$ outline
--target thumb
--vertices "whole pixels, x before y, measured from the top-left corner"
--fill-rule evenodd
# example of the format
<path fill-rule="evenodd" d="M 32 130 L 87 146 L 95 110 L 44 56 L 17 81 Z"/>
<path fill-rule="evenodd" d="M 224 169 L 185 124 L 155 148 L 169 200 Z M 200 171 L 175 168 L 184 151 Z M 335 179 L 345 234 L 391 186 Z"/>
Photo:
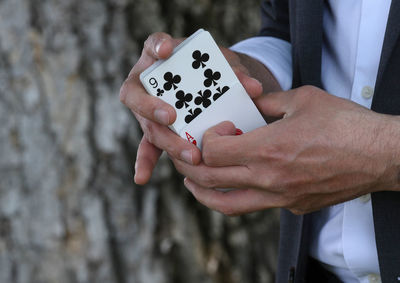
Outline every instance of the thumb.
<path fill-rule="evenodd" d="M 235 73 L 237 77 L 245 89 L 248 94 L 252 99 L 256 99 L 256 98 L 261 96 L 263 91 L 263 88 L 261 83 L 256 79 L 249 76 L 243 72 L 239 70 L 235 70 Z"/>
<path fill-rule="evenodd" d="M 272 92 L 266 95 L 256 99 L 254 101 L 257 107 L 261 113 L 265 116 L 278 117 L 282 117 L 286 114 L 288 114 L 290 104 L 293 98 L 293 90 L 277 92 Z"/>
<path fill-rule="evenodd" d="M 224 121 L 210 128 L 204 133 L 203 138 L 203 144 L 207 141 L 214 138 L 222 136 L 229 136 L 236 135 L 237 131 L 237 130 L 235 126 L 232 122 L 228 121 Z"/>
<path fill-rule="evenodd" d="M 207 130 L 203 136 L 202 145 L 202 155 L 204 164 L 208 166 L 224 166 L 241 165 L 247 157 L 245 150 L 240 150 L 243 146 L 243 141 L 242 139 L 245 135 L 238 137 L 238 132 L 233 122 L 225 121 Z"/>

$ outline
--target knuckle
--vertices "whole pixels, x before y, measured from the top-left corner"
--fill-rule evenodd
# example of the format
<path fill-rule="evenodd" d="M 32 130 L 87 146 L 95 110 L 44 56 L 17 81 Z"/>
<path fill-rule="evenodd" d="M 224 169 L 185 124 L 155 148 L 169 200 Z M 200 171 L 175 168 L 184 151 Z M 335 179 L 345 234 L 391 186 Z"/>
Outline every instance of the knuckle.
<path fill-rule="evenodd" d="M 255 174 L 251 176 L 248 176 L 248 180 L 246 180 L 250 185 L 250 186 L 261 189 L 265 189 L 270 191 L 274 191 L 274 187 L 275 183 L 274 176 L 273 178 L 272 174 L 265 174 L 264 172 L 260 174 Z"/>
<path fill-rule="evenodd" d="M 209 143 L 211 142 L 211 135 L 209 131 L 208 130 L 204 132 L 206 133 L 204 133 L 202 138 L 203 148 L 205 147 L 209 147 Z"/>
<path fill-rule="evenodd" d="M 156 120 L 153 116 L 156 109 L 160 107 L 161 103 L 157 103 L 157 101 L 153 100 L 151 96 L 143 95 L 143 91 L 145 91 L 133 86 L 131 82 L 129 82 L 124 85 L 121 90 L 120 97 L 121 102 L 136 114 L 151 120 Z"/>
<path fill-rule="evenodd" d="M 173 158 L 178 160 L 182 160 L 181 153 L 183 150 L 184 146 L 180 146 L 179 141 L 175 141 L 175 139 L 167 138 L 160 138 L 158 142 L 159 147 L 163 149 L 165 151 Z"/>
<path fill-rule="evenodd" d="M 141 98 L 136 98 L 136 99 L 135 103 L 129 103 L 128 101 L 128 105 L 131 104 L 132 104 L 130 108 L 134 110 L 134 112 L 135 112 L 148 119 L 154 120 L 155 119 L 153 116 L 155 110 L 157 106 L 150 100 L 145 97 Z"/>
<path fill-rule="evenodd" d="M 276 195 L 274 197 L 273 200 L 273 207 L 280 208 L 285 208 L 289 210 L 293 207 L 295 206 L 295 202 L 293 200 L 285 191 L 285 190 L 280 187 L 273 187 L 268 190 Z"/>
<path fill-rule="evenodd" d="M 203 145 L 202 151 L 202 155 L 203 161 L 207 166 L 211 166 L 215 164 L 214 155 L 212 150 L 210 149 L 211 147 Z"/>
<path fill-rule="evenodd" d="M 143 51 L 151 50 L 152 48 L 153 43 L 154 41 L 154 37 L 156 33 L 151 33 L 153 34 L 150 34 L 144 42 L 143 47 Z"/>
<path fill-rule="evenodd" d="M 120 89 L 119 98 L 121 102 L 131 110 L 140 114 L 142 114 L 141 107 L 142 107 L 141 103 L 136 103 L 139 101 L 139 102 L 142 100 L 139 100 L 135 97 L 138 95 L 138 88 L 130 78 L 128 78 L 123 84 Z"/>
<path fill-rule="evenodd" d="M 278 162 L 286 159 L 286 156 L 284 152 L 281 147 L 282 147 L 282 145 L 276 144 L 271 144 L 267 145 L 262 145 L 257 152 L 258 152 L 259 156 L 262 160 L 269 161 L 276 161 Z"/>
<path fill-rule="evenodd" d="M 142 122 L 142 127 L 144 134 L 145 137 L 149 143 L 154 144 L 155 138 L 155 134 L 154 123 L 153 123 L 148 120 L 144 120 L 146 121 Z"/>
<path fill-rule="evenodd" d="M 176 159 L 181 160 L 181 153 L 185 147 L 186 144 L 182 143 L 181 145 L 181 140 L 184 141 L 184 140 L 172 133 L 169 133 L 164 130 L 163 126 L 158 125 L 160 124 L 155 123 L 150 120 L 145 119 L 141 124 L 142 129 L 144 135 L 148 142 L 152 144 L 158 148 L 164 151 L 173 158 Z"/>
<path fill-rule="evenodd" d="M 317 87 L 311 85 L 307 85 L 299 88 L 299 91 L 296 92 L 296 96 L 301 99 L 306 99 L 310 97 L 310 95 L 312 95 L 319 90 Z"/>
<path fill-rule="evenodd" d="M 308 93 L 313 92 L 317 90 L 318 90 L 318 88 L 312 85 L 306 85 L 304 86 L 303 86 L 299 89 L 301 89 L 305 92 Z"/>
<path fill-rule="evenodd" d="M 127 79 L 122 85 L 120 89 L 119 96 L 120 102 L 124 104 L 125 105 L 126 105 L 128 93 L 129 91 L 129 83 Z"/>

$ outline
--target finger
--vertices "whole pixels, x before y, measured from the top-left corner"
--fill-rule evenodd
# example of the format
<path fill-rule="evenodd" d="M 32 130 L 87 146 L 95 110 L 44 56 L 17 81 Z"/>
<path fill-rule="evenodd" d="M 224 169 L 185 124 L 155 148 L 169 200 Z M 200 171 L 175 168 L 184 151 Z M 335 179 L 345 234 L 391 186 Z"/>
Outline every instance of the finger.
<path fill-rule="evenodd" d="M 147 141 L 146 137 L 143 137 L 139 145 L 135 165 L 135 173 L 134 180 L 136 184 L 142 185 L 146 184 L 149 180 L 155 167 L 158 160 L 162 152 L 162 151 Z"/>
<path fill-rule="evenodd" d="M 169 35 L 165 33 L 154 33 L 148 37 L 148 38 L 145 42 L 142 54 L 139 60 L 132 69 L 127 79 L 122 86 L 120 90 L 120 100 L 123 103 L 134 112 L 146 118 L 164 125 L 170 125 L 176 120 L 176 111 L 172 106 L 155 97 L 148 95 L 139 79 L 140 73 L 159 59 L 164 59 L 168 57 L 172 54 L 173 48 L 177 46 L 183 39 L 174 39 Z"/>
<path fill-rule="evenodd" d="M 186 176 L 198 184 L 204 187 L 211 188 L 235 188 L 252 187 L 252 182 L 249 171 L 246 167 L 242 166 L 216 167 L 211 167 L 207 166 L 203 163 L 198 164 L 200 165 L 193 166 L 176 159 L 172 159 L 173 162 L 176 168 L 182 175 Z"/>
<path fill-rule="evenodd" d="M 165 59 L 171 55 L 175 46 L 178 45 L 179 40 L 172 38 L 169 34 L 158 32 L 159 33 L 154 33 L 149 36 L 144 43 L 144 47 L 143 48 L 142 53 L 138 61 L 135 65 L 131 70 L 128 77 L 134 76 L 138 76 L 142 71 L 151 65 L 156 61 L 160 59 Z"/>
<path fill-rule="evenodd" d="M 208 129 L 203 135 L 203 140 L 206 139 L 206 140 L 211 139 L 218 137 L 225 136 L 235 136 L 236 134 L 236 128 L 234 124 L 232 122 L 228 121 L 224 121 Z"/>
<path fill-rule="evenodd" d="M 254 101 L 260 112 L 266 116 L 280 117 L 284 116 L 288 112 L 290 104 L 293 98 L 294 93 L 292 89 L 291 91 L 279 92 L 273 92 L 259 98 Z"/>
<path fill-rule="evenodd" d="M 246 90 L 250 97 L 254 99 L 262 94 L 262 85 L 259 81 L 255 79 L 250 77 L 249 71 L 241 62 L 241 60 L 238 54 L 224 47 L 220 47 L 220 49 L 223 54 L 233 69 L 236 75 Z"/>
<path fill-rule="evenodd" d="M 226 215 L 232 216 L 262 210 L 276 206 L 275 199 L 275 195 L 250 189 L 246 189 L 232 190 L 227 192 L 223 192 L 212 189 L 205 188 L 197 184 L 188 178 L 185 177 L 184 184 L 197 200 L 204 205 L 210 208 L 221 212 Z"/>
<path fill-rule="evenodd" d="M 261 96 L 263 92 L 263 88 L 261 83 L 258 80 L 247 75 L 243 72 L 239 70 L 235 70 L 235 73 L 241 83 L 250 97 L 254 99 Z"/>
<path fill-rule="evenodd" d="M 151 34 L 144 43 L 143 53 L 144 52 L 150 57 L 157 59 L 164 59 L 170 56 L 173 50 L 172 37 L 168 34 L 161 32 L 158 32 Z"/>
<path fill-rule="evenodd" d="M 139 117 L 139 120 L 142 127 L 147 140 L 156 147 L 167 152 L 172 157 L 183 161 L 189 164 L 199 164 L 201 160 L 201 153 L 199 149 L 193 144 L 182 138 L 176 134 L 166 127 Z"/>
<path fill-rule="evenodd" d="M 205 164 L 209 166 L 225 166 L 246 165 L 251 158 L 253 153 L 251 149 L 252 140 L 249 140 L 248 135 L 244 134 L 245 135 L 236 136 L 236 127 L 230 122 L 223 122 L 211 128 L 204 133 L 202 141 L 202 157 Z M 246 150 L 242 150 L 244 146 L 246 146 Z"/>
<path fill-rule="evenodd" d="M 140 74 L 143 70 L 151 65 L 156 61 L 162 59 L 166 59 L 172 55 L 174 48 L 180 44 L 184 39 L 180 39 L 172 38 L 169 34 L 158 32 L 150 35 L 144 43 L 144 45 L 141 56 L 136 64 L 128 76 Z"/>
<path fill-rule="evenodd" d="M 165 59 L 169 57 L 172 53 L 174 48 L 181 43 L 184 39 L 180 38 L 180 39 L 173 38 L 168 34 L 162 32 L 158 32 L 150 35 L 144 44 L 144 48 L 143 50 L 147 55 L 156 59 Z"/>
<path fill-rule="evenodd" d="M 121 88 L 120 93 L 120 101 L 124 104 L 135 113 L 145 118 L 163 125 L 170 125 L 175 121 L 176 117 L 176 111 L 172 106 L 158 98 L 150 95 L 146 92 L 143 86 L 138 77 L 134 76 L 130 76 L 124 83 Z"/>

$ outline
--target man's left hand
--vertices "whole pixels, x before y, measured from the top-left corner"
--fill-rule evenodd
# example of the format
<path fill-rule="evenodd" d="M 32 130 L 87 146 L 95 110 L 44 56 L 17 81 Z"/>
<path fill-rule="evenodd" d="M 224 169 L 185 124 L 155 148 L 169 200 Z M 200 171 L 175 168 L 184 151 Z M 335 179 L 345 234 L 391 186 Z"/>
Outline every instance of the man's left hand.
<path fill-rule="evenodd" d="M 395 165 L 389 134 L 392 125 L 390 116 L 378 114 L 347 100 L 336 97 L 314 87 L 307 86 L 286 92 L 271 93 L 255 101 L 260 111 L 266 116 L 283 117 L 280 120 L 240 136 L 235 136 L 235 126 L 229 122 L 224 122 L 210 129 L 204 134 L 202 152 L 203 162 L 195 167 L 173 158 L 177 170 L 186 176 L 185 184 L 198 201 L 211 208 L 228 215 L 235 215 L 277 207 L 284 207 L 297 214 L 307 213 L 375 191 L 394 189 L 398 184 L 398 169 Z M 215 188 L 234 188 L 239 189 L 226 192 L 215 190 Z"/>

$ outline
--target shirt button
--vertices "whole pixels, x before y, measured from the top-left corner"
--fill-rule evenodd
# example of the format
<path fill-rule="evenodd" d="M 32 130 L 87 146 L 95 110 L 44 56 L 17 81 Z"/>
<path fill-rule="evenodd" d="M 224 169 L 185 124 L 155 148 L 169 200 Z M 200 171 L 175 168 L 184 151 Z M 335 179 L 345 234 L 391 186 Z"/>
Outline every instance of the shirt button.
<path fill-rule="evenodd" d="M 362 93 L 361 93 L 364 98 L 368 99 L 372 97 L 374 93 L 374 89 L 372 87 L 368 86 L 364 86 L 362 90 Z"/>
<path fill-rule="evenodd" d="M 363 203 L 367 203 L 369 200 L 370 202 L 371 196 L 370 194 L 366 194 L 364 195 L 359 197 L 359 200 Z"/>
<path fill-rule="evenodd" d="M 381 278 L 379 275 L 375 274 L 369 274 L 368 277 L 369 283 L 382 283 Z"/>

